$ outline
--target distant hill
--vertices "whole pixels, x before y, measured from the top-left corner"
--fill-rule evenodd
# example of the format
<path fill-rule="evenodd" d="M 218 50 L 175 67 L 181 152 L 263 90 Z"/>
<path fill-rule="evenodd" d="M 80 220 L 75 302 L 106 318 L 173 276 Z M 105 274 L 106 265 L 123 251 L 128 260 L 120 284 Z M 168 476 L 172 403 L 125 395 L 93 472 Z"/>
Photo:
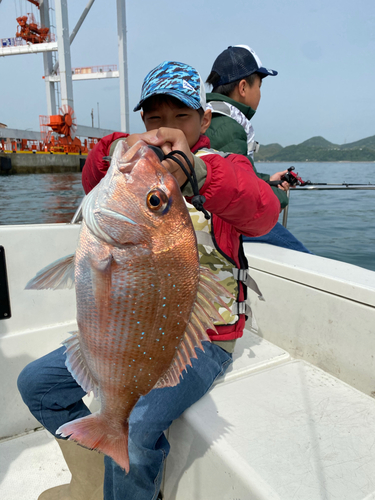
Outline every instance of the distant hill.
<path fill-rule="evenodd" d="M 279 144 L 261 145 L 258 153 L 254 156 L 256 161 L 284 161 L 288 162 L 295 161 L 368 161 L 375 161 L 375 135 L 352 143 L 340 145 L 334 144 L 319 136 L 313 137 L 297 145 L 283 147 Z"/>
<path fill-rule="evenodd" d="M 352 149 L 363 148 L 367 148 L 375 150 L 375 136 L 370 136 L 370 137 L 351 143 L 341 145 L 339 149 Z"/>
<path fill-rule="evenodd" d="M 260 145 L 261 150 L 262 158 L 266 159 L 271 157 L 275 155 L 284 149 L 280 144 L 275 143 L 267 145 L 261 146 Z"/>
<path fill-rule="evenodd" d="M 329 149 L 338 147 L 338 146 L 328 141 L 322 137 L 321 136 L 317 136 L 309 139 L 300 144 L 299 145 L 299 146 L 310 147 L 325 148 L 329 148 Z"/>

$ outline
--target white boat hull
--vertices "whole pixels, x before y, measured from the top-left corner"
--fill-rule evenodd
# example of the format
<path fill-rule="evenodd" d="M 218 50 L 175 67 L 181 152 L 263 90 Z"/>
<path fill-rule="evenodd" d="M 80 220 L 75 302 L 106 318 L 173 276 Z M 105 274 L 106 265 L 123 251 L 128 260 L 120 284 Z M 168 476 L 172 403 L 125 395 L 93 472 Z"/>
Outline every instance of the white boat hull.
<path fill-rule="evenodd" d="M 375 273 L 351 265 L 262 244 L 245 244 L 251 274 L 256 280 L 266 300 L 262 303 L 251 291 L 248 298 L 255 316 L 248 320 L 246 334 L 237 342 L 233 366 L 208 394 L 173 423 L 169 431 L 171 452 L 166 462 L 163 488 L 165 500 L 274 500 L 335 500 L 375 500 L 375 401 L 370 397 L 375 389 L 374 369 L 375 337 Z M 61 483 L 69 475 L 55 445 L 43 431 L 24 436 L 40 425 L 31 415 L 19 396 L 16 384 L 18 374 L 26 364 L 58 347 L 75 327 L 75 290 L 43 291 L 25 291 L 24 286 L 40 269 L 57 259 L 74 252 L 79 230 L 79 225 L 54 224 L 26 226 L 5 226 L 0 228 L 0 244 L 5 248 L 12 317 L 0 321 L 0 374 L 2 382 L 0 420 L 0 499 L 5 500 L 37 498 L 48 478 L 48 486 Z M 34 437 L 40 436 L 41 445 L 57 453 L 54 467 L 48 468 L 48 458 L 43 462 Z M 36 480 L 30 490 L 19 482 L 19 471 L 26 468 Z"/>

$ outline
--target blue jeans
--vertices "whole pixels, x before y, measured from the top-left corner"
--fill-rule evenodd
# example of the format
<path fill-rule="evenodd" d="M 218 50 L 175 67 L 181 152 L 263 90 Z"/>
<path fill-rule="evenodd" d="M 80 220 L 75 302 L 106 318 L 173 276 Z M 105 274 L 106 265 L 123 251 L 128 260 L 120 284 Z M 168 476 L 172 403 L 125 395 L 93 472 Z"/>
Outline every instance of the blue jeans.
<path fill-rule="evenodd" d="M 292 233 L 285 228 L 282 224 L 276 223 L 273 229 L 268 233 L 262 236 L 258 237 L 249 237 L 243 236 L 243 242 L 251 242 L 266 243 L 277 246 L 311 254 L 311 253 L 298 239 L 294 237 Z"/>
<path fill-rule="evenodd" d="M 176 387 L 153 390 L 145 396 L 141 397 L 131 413 L 129 421 L 129 447 L 130 469 L 128 475 L 109 457 L 105 456 L 104 500 L 155 500 L 159 493 L 162 477 L 164 461 L 169 451 L 169 445 L 164 432 L 185 410 L 201 398 L 210 388 L 215 380 L 224 373 L 232 361 L 231 355 L 219 347 L 208 342 L 204 342 L 205 352 L 197 349 L 198 359 L 192 359 L 193 368 L 188 366 L 188 371 L 183 373 L 183 378 Z M 71 420 L 89 415 L 90 411 L 81 400 L 85 393 L 75 381 L 65 366 L 64 346 L 26 366 L 18 378 L 18 387 L 24 401 L 36 419 L 54 435 L 59 426 Z"/>

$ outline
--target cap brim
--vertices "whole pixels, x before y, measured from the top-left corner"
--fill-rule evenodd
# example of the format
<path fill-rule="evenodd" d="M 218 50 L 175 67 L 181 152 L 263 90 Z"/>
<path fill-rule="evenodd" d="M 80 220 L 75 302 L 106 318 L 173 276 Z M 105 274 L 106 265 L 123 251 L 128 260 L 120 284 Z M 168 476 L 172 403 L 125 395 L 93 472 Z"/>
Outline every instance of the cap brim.
<path fill-rule="evenodd" d="M 279 73 L 277 71 L 269 69 L 262 67 L 258 69 L 257 68 L 256 73 L 260 73 L 261 75 L 265 77 L 266 76 L 275 76 Z"/>
<path fill-rule="evenodd" d="M 168 95 L 172 96 L 176 98 L 182 102 L 188 107 L 194 109 L 198 109 L 202 107 L 200 102 L 199 104 L 196 99 L 187 95 L 187 94 L 178 91 L 165 89 L 159 89 L 146 96 L 141 100 L 133 110 L 134 112 L 140 110 L 142 107 L 144 102 L 149 98 L 155 95 Z"/>

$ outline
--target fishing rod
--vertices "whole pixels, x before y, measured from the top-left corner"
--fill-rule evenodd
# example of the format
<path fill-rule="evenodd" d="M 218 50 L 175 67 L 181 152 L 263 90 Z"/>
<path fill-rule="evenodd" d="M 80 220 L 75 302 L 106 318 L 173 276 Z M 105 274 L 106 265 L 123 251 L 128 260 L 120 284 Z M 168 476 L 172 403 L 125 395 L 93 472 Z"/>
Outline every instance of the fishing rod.
<path fill-rule="evenodd" d="M 339 190 L 343 191 L 350 190 L 375 190 L 375 184 L 315 184 L 311 183 L 311 184 L 300 187 L 296 185 L 296 191 L 307 190 L 311 191 L 316 190 L 326 191 L 333 190 Z"/>
<path fill-rule="evenodd" d="M 375 190 L 375 184 L 371 183 L 317 183 L 309 181 L 303 181 L 293 170 L 296 168 L 292 166 L 287 171 L 281 178 L 281 180 L 275 181 L 265 181 L 272 186 L 277 186 L 281 184 L 285 181 L 287 181 L 291 187 L 296 188 L 296 191 L 305 190 L 313 191 L 318 190 L 326 191 L 331 190 Z M 289 203 L 284 209 L 282 225 L 286 228 L 287 224 L 289 205 Z M 290 189 L 286 193 L 289 201 L 290 195 Z"/>
<path fill-rule="evenodd" d="M 347 186 L 345 187 L 354 186 L 375 186 L 375 184 L 368 182 L 370 183 L 345 183 L 347 182 L 339 183 L 319 183 L 308 181 L 303 185 L 322 186 Z"/>
<path fill-rule="evenodd" d="M 298 187 L 312 190 L 314 189 L 318 190 L 320 189 L 324 190 L 333 189 L 375 189 L 375 184 L 371 183 L 345 183 L 347 182 L 339 183 L 325 183 L 313 182 L 309 180 L 303 181 L 301 177 L 298 176 L 298 173 L 293 172 L 295 169 L 294 165 L 287 169 L 289 170 L 281 178 L 281 180 L 273 181 L 267 181 L 268 184 L 272 186 L 277 186 L 281 184 L 285 181 L 288 182 L 291 187 Z M 326 186 L 326 188 L 314 187 L 316 186 Z"/>

